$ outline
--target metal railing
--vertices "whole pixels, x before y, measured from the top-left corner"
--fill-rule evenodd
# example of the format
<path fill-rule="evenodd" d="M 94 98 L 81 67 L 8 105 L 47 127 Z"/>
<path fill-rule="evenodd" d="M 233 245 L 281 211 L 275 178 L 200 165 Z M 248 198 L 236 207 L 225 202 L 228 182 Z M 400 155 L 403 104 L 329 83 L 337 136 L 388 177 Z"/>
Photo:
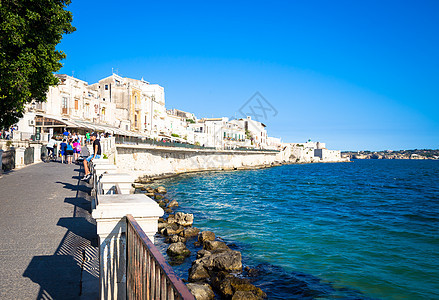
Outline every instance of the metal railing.
<path fill-rule="evenodd" d="M 127 215 L 127 270 L 127 299 L 149 299 L 153 300 L 158 299 L 175 300 L 173 299 L 196 300 L 185 285 L 178 277 L 173 270 L 136 221 L 132 215 Z"/>
<path fill-rule="evenodd" d="M 2 167 L 6 172 L 15 168 L 15 149 L 10 149 L 12 150 L 4 151 L 3 150 L 2 161 Z"/>
<path fill-rule="evenodd" d="M 32 164 L 34 161 L 34 149 L 33 147 L 29 147 L 25 149 L 24 154 L 24 164 L 27 165 Z"/>
<path fill-rule="evenodd" d="M 116 144 L 136 144 L 134 145 L 144 144 L 156 146 L 171 147 L 189 148 L 192 149 L 207 149 L 211 150 L 216 149 L 213 147 L 208 147 L 200 146 L 192 144 L 173 142 L 169 142 L 157 141 L 153 139 L 151 139 L 145 138 L 145 139 L 134 137 L 124 137 L 120 136 L 122 137 L 116 137 Z"/>

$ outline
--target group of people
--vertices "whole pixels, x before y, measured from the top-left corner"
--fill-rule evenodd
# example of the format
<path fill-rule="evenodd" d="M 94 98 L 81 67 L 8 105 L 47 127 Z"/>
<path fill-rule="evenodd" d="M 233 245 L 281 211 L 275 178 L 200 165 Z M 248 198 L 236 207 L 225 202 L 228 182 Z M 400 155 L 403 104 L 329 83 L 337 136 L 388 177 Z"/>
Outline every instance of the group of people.
<path fill-rule="evenodd" d="M 79 159 L 82 151 L 83 139 L 76 133 L 71 134 L 71 133 L 65 130 L 61 143 L 55 140 L 53 135 L 46 146 L 48 151 L 48 157 L 55 157 L 59 154 L 61 157 L 61 162 L 63 163 L 72 164 L 74 158 L 75 164 Z M 89 180 L 91 176 L 88 164 L 90 162 L 94 159 L 100 159 L 102 151 L 100 141 L 98 138 L 98 134 L 94 132 L 92 133 L 87 132 L 85 136 L 86 142 L 88 144 L 92 143 L 93 154 L 84 159 L 83 162 L 85 174 L 82 180 Z"/>
<path fill-rule="evenodd" d="M 9 140 L 13 138 L 13 133 L 15 129 L 14 125 L 13 127 L 11 127 L 6 130 L 0 130 L 0 139 L 4 139 Z"/>
<path fill-rule="evenodd" d="M 72 164 L 75 160 L 75 164 L 78 160 L 82 149 L 81 137 L 77 133 L 71 134 L 67 131 L 63 133 L 63 138 L 61 142 L 56 141 L 52 135 L 47 145 L 48 155 L 50 157 L 57 157 L 57 154 L 61 156 L 61 163 Z M 55 151 L 56 148 L 59 151 Z M 59 147 L 57 146 L 59 142 Z"/>

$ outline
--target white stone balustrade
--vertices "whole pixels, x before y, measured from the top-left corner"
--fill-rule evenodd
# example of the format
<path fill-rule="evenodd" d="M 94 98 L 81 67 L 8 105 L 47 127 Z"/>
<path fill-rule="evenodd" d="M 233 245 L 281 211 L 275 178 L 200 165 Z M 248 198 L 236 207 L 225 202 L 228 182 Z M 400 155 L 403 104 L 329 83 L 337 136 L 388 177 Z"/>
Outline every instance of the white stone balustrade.
<path fill-rule="evenodd" d="M 164 212 L 155 201 L 142 194 L 116 194 L 112 195 L 98 195 L 98 205 L 91 215 L 96 219 L 97 225 L 97 231 L 100 241 L 100 299 L 126 299 L 126 237 L 127 225 L 125 216 L 130 213 L 136 220 L 151 240 L 154 241 L 154 235 L 157 231 L 158 223 L 158 218 L 162 216 Z"/>
<path fill-rule="evenodd" d="M 98 185 L 98 189 L 97 187 L 98 194 L 106 194 L 113 190 L 117 184 L 118 185 L 122 194 L 129 194 L 133 191 L 132 184 L 134 181 L 134 179 L 130 174 L 116 173 L 114 174 L 102 174 L 99 180 Z"/>

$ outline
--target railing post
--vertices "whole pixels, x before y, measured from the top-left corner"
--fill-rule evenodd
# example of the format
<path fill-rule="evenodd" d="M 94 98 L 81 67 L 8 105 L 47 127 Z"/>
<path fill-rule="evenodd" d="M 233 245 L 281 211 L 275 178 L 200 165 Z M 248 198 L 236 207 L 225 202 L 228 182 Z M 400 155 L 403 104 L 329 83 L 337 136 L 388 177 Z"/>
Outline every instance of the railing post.
<path fill-rule="evenodd" d="M 113 195 L 98 195 L 98 204 L 92 215 L 95 219 L 97 223 L 97 230 L 100 240 L 100 299 L 126 299 L 126 239 L 127 225 L 125 216 L 129 214 L 133 215 L 147 235 L 153 241 L 158 225 L 158 218 L 162 216 L 164 212 L 155 201 L 141 194 L 117 194 Z"/>
<path fill-rule="evenodd" d="M 15 148 L 15 168 L 21 168 L 25 166 L 24 159 L 24 153 L 26 148 L 22 147 L 17 147 L 19 148 Z"/>
<path fill-rule="evenodd" d="M 2 161 L 3 151 L 4 150 L 0 149 L 0 176 L 3 172 L 2 167 Z"/>
<path fill-rule="evenodd" d="M 41 162 L 41 151 L 42 145 L 39 143 L 30 143 L 30 146 L 34 148 L 34 163 Z"/>

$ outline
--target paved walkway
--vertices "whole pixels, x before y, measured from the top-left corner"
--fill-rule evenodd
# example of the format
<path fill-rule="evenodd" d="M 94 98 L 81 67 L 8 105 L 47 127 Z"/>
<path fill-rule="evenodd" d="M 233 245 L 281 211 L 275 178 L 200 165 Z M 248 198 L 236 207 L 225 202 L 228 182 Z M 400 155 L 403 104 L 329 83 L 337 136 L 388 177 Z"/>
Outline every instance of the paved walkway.
<path fill-rule="evenodd" d="M 58 162 L 36 164 L 4 174 L 0 178 L 0 267 L 0 299 L 97 299 L 99 291 L 98 242 L 95 223 L 90 214 L 90 205 L 89 186 L 79 180 L 81 173 L 79 165 L 64 165 Z"/>

